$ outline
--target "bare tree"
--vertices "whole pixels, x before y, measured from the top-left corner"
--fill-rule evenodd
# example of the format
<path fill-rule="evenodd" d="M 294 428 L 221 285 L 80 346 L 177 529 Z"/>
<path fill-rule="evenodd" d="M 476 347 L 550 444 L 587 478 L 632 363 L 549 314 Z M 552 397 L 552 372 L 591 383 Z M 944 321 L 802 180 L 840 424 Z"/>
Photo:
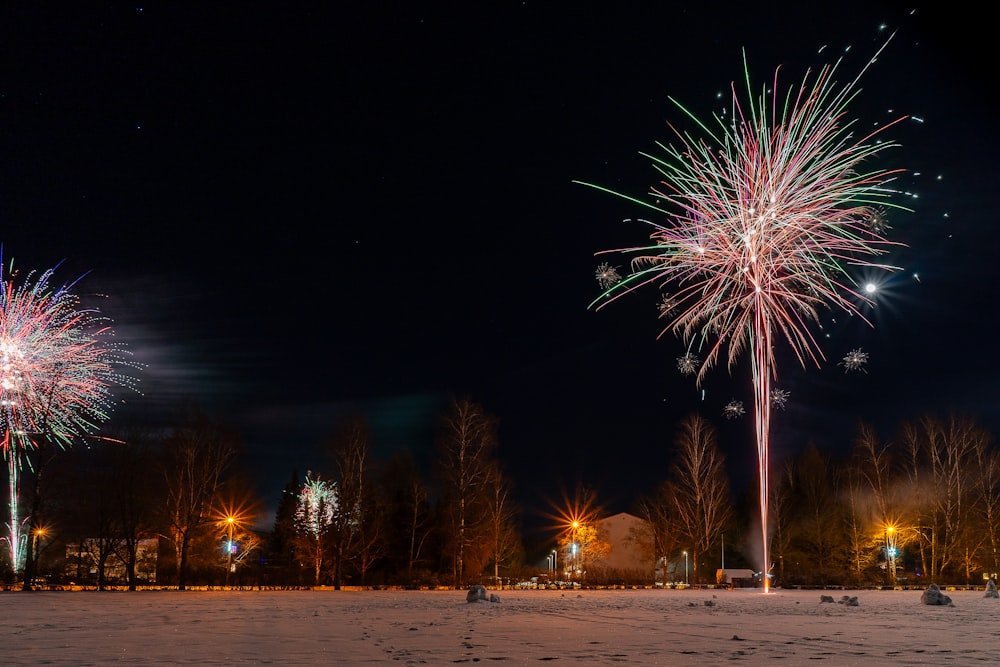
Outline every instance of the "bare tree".
<path fill-rule="evenodd" d="M 497 445 L 496 420 L 485 413 L 481 406 L 466 398 L 453 399 L 449 410 L 442 419 L 439 443 L 438 471 L 441 480 L 445 512 L 448 520 L 447 535 L 451 553 L 451 562 L 454 585 L 464 586 L 466 574 L 466 561 L 473 552 L 470 548 L 486 520 L 489 501 L 487 484 L 492 468 L 493 456 Z"/>
<path fill-rule="evenodd" d="M 155 535 L 155 523 L 154 500 L 163 489 L 153 472 L 153 445 L 154 435 L 152 430 L 135 424 L 126 424 L 123 428 L 114 430 L 110 440 L 101 445 L 110 466 L 109 473 L 120 539 L 117 554 L 124 565 L 127 583 L 129 590 L 136 590 L 138 582 L 137 568 L 140 542 Z"/>
<path fill-rule="evenodd" d="M 178 588 L 184 591 L 188 570 L 189 548 L 198 530 L 211 519 L 211 512 L 225 472 L 233 461 L 238 451 L 238 438 L 230 431 L 200 413 L 194 412 L 187 417 L 184 423 L 163 440 L 161 466 L 166 492 L 164 508 L 168 533 L 167 537 L 174 547 Z"/>
<path fill-rule="evenodd" d="M 654 495 L 647 497 L 640 498 L 638 502 L 638 511 L 641 518 L 645 519 L 649 526 L 651 534 L 651 546 L 653 561 L 661 561 L 664 566 L 662 574 L 666 583 L 666 565 L 669 561 L 670 555 L 675 553 L 682 549 L 682 541 L 680 527 L 676 519 L 673 498 L 673 486 L 668 481 L 659 484 Z"/>
<path fill-rule="evenodd" d="M 434 525 L 432 519 L 428 492 L 422 479 L 419 467 L 411 451 L 405 447 L 394 452 L 380 473 L 379 486 L 384 505 L 383 517 L 385 524 L 386 555 L 385 560 L 387 579 L 393 583 L 414 584 L 414 568 L 420 563 L 425 543 L 433 531 Z"/>
<path fill-rule="evenodd" d="M 794 525 L 796 510 L 797 479 L 793 462 L 787 461 L 780 469 L 769 504 L 770 520 L 770 525 L 774 532 L 771 541 L 771 556 L 777 559 L 778 577 L 783 584 L 788 581 L 790 570 L 787 566 L 791 557 L 794 534 Z"/>
<path fill-rule="evenodd" d="M 811 442 L 802 453 L 796 465 L 798 517 L 797 545 L 809 563 L 813 574 L 821 585 L 829 584 L 841 568 L 845 543 L 841 532 L 831 528 L 841 524 L 838 491 L 839 476 L 832 465 L 830 457 L 821 452 Z"/>
<path fill-rule="evenodd" d="M 360 417 L 350 417 L 339 425 L 331 444 L 331 452 L 336 470 L 338 501 L 329 530 L 333 557 L 333 579 L 335 588 L 339 590 L 343 582 L 345 566 L 363 553 L 372 554 L 371 550 L 375 545 L 378 534 L 374 516 L 371 525 L 365 526 L 364 510 L 373 508 L 372 504 L 366 502 L 366 485 L 370 432 L 366 421 Z"/>
<path fill-rule="evenodd" d="M 405 491 L 405 499 L 408 519 L 407 528 L 408 543 L 406 572 L 408 581 L 412 583 L 414 565 L 420 561 L 424 545 L 431 533 L 427 490 L 419 477 L 413 477 Z"/>
<path fill-rule="evenodd" d="M 599 565 L 609 557 L 611 548 L 606 532 L 601 529 L 599 520 L 596 516 L 591 520 L 579 522 L 571 531 L 567 532 L 560 544 L 564 553 L 568 553 L 567 559 L 572 571 L 571 578 L 575 578 L 581 585 L 586 580 L 588 569 L 593 565 Z"/>
<path fill-rule="evenodd" d="M 725 469 L 725 459 L 718 446 L 716 431 L 710 423 L 698 414 L 692 414 L 682 422 L 674 444 L 675 452 L 672 461 L 670 479 L 675 520 L 680 527 L 682 535 L 688 539 L 694 565 L 693 574 L 698 577 L 697 567 L 698 555 L 706 552 L 718 541 L 724 527 L 732 516 L 733 510 L 728 479 Z"/>
<path fill-rule="evenodd" d="M 974 546 L 966 547 L 970 535 L 972 500 L 975 482 L 967 473 L 976 463 L 975 453 L 978 441 L 988 436 L 970 420 L 952 416 L 946 422 L 928 415 L 921 418 L 917 424 L 904 424 L 904 442 L 909 455 L 908 471 L 912 482 L 919 485 L 915 495 L 925 498 L 919 517 L 918 533 L 925 552 L 928 580 L 935 582 L 951 565 L 960 563 L 965 559 L 963 552 L 974 551 Z M 968 578 L 968 560 L 964 564 Z"/>
<path fill-rule="evenodd" d="M 499 572 L 501 564 L 508 564 L 512 557 L 520 550 L 520 540 L 516 526 L 517 509 L 511 497 L 511 485 L 498 465 L 494 465 L 487 483 L 490 503 L 488 508 L 487 525 L 487 539 L 491 549 L 490 559 L 493 566 L 493 579 L 497 588 L 502 587 Z"/>
<path fill-rule="evenodd" d="M 871 493 L 869 484 L 856 466 L 847 466 L 842 487 L 843 521 L 843 528 L 847 541 L 847 551 L 849 579 L 854 586 L 862 585 L 867 579 L 867 574 L 875 563 L 875 551 L 871 528 Z"/>
<path fill-rule="evenodd" d="M 873 542 L 877 543 L 880 535 L 887 579 L 890 585 L 895 586 L 897 582 L 896 565 L 896 550 L 900 540 L 901 528 L 905 524 L 895 484 L 894 463 L 890 448 L 890 443 L 882 443 L 873 428 L 866 424 L 861 424 L 854 448 L 852 470 L 865 481 L 871 498 L 870 508 L 871 512 L 867 518 L 870 529 L 870 534 L 874 536 Z"/>
<path fill-rule="evenodd" d="M 27 528 L 24 552 L 24 569 L 23 590 L 30 590 L 37 574 L 38 556 L 36 552 L 38 545 L 37 535 L 46 530 L 45 525 L 46 490 L 48 486 L 46 476 L 47 469 L 61 450 L 47 439 L 41 439 L 35 443 L 35 449 L 25 449 L 21 453 L 10 451 L 7 456 L 23 458 L 31 472 L 28 484 L 23 484 L 13 475 L 14 468 L 10 467 L 11 475 L 11 494 L 23 494 L 27 496 L 29 509 L 23 521 Z M 12 523 L 19 519 L 15 515 L 16 504 L 10 504 Z M 12 466 L 19 466 L 21 462 L 17 461 Z M 13 567 L 16 575 L 16 563 Z"/>
<path fill-rule="evenodd" d="M 1000 559 L 997 554 L 1000 547 L 1000 498 L 1000 453 L 994 448 L 991 440 L 987 436 L 976 439 L 974 453 L 977 471 L 976 480 L 976 505 L 980 519 L 979 524 L 983 526 L 987 547 L 987 553 L 984 558 L 989 576 L 995 579 L 1000 571 Z"/>

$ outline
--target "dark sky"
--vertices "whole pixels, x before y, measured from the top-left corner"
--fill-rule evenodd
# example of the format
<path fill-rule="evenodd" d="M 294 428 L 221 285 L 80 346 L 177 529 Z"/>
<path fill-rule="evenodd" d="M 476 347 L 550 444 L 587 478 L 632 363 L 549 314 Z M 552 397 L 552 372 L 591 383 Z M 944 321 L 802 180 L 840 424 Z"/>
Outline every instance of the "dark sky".
<path fill-rule="evenodd" d="M 656 293 L 594 313 L 596 251 L 644 241 L 650 230 L 621 222 L 641 212 L 626 202 L 571 183 L 581 179 L 640 196 L 659 179 L 642 152 L 672 138 L 666 122 L 685 123 L 669 95 L 706 120 L 728 100 L 730 82 L 742 83 L 744 48 L 755 86 L 769 81 L 780 64 L 784 86 L 846 52 L 842 78 L 857 72 L 894 29 L 897 36 L 863 80 L 852 114 L 866 125 L 914 115 L 889 135 L 903 143 L 878 166 L 908 169 L 899 184 L 913 213 L 891 216 L 892 238 L 908 245 L 892 259 L 903 268 L 880 295 L 870 329 L 855 321 L 825 322 L 827 364 L 804 371 L 781 353 L 778 384 L 791 392 L 789 407 L 773 419 L 773 459 L 794 455 L 810 440 L 837 452 L 847 447 L 859 420 L 875 422 L 888 438 L 900 421 L 954 410 L 1000 429 L 994 347 L 998 137 L 994 103 L 998 80 L 988 21 L 944 5 L 932 11 L 879 2 L 815 3 L 557 3 L 528 1 L 483 3 L 82 3 L 6 3 L 0 16 L 0 221 L 4 260 L 24 269 L 61 265 L 57 278 L 85 276 L 79 291 L 109 294 L 102 307 L 146 369 L 133 408 L 151 411 L 190 396 L 241 430 L 263 493 L 272 504 L 292 472 L 328 468 L 322 446 L 339 414 L 363 409 L 372 423 L 380 458 L 401 446 L 428 452 L 433 420 L 451 395 L 471 397 L 500 419 L 500 454 L 528 511 L 543 510 L 579 481 L 598 489 L 609 509 L 624 510 L 665 477 L 674 430 L 683 415 L 698 409 L 718 425 L 738 488 L 754 488 L 756 462 L 751 420 L 724 421 L 721 408 L 733 398 L 752 402 L 748 369 L 714 369 L 701 393 L 674 366 L 684 346 L 672 337 L 657 341 Z M 871 354 L 866 373 L 845 373 L 836 362 L 857 346 Z"/>

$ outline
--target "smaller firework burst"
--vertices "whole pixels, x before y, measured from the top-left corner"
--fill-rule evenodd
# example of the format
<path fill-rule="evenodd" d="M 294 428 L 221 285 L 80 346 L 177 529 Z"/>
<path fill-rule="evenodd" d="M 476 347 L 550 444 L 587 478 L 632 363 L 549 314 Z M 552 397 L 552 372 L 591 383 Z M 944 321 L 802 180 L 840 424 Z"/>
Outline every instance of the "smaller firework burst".
<path fill-rule="evenodd" d="M 307 473 L 305 482 L 298 497 L 296 510 L 297 528 L 315 539 L 319 539 L 325 529 L 332 523 L 338 504 L 338 495 L 336 483 L 320 479 L 318 476 L 313 479 L 311 471 Z"/>
<path fill-rule="evenodd" d="M 673 317 L 677 314 L 678 302 L 668 293 L 663 293 L 661 296 L 661 300 L 658 306 L 659 316 L 662 318 L 668 318 Z"/>
<path fill-rule="evenodd" d="M 869 359 L 869 354 L 864 352 L 860 347 L 852 350 L 844 356 L 842 360 L 838 365 L 845 367 L 845 373 L 850 371 L 861 370 L 866 372 L 865 367 Z"/>
<path fill-rule="evenodd" d="M 617 267 L 614 267 L 607 263 L 601 263 L 596 270 L 596 278 L 599 284 L 602 289 L 607 289 L 622 281 L 621 275 L 618 272 Z"/>
<path fill-rule="evenodd" d="M 780 389 L 775 389 L 771 391 L 770 397 L 771 405 L 776 408 L 784 410 L 787 404 L 790 393 L 788 391 Z"/>
<path fill-rule="evenodd" d="M 871 209 L 865 222 L 870 233 L 877 237 L 884 237 L 891 227 L 887 224 L 884 210 L 880 207 Z"/>
<path fill-rule="evenodd" d="M 728 419 L 735 419 L 745 414 L 745 409 L 742 401 L 736 400 L 735 399 L 731 401 L 724 407 L 723 412 L 724 416 Z"/>
<path fill-rule="evenodd" d="M 696 372 L 700 364 L 700 360 L 698 356 L 690 352 L 688 352 L 677 359 L 677 367 L 680 372 L 685 375 L 690 375 Z"/>

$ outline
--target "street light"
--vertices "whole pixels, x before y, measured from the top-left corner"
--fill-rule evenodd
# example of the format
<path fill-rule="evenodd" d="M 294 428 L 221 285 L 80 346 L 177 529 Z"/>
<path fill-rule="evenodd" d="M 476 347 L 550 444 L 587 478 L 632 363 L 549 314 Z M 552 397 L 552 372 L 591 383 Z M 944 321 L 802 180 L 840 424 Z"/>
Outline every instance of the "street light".
<path fill-rule="evenodd" d="M 39 554 L 38 551 L 38 544 L 39 538 L 44 537 L 46 533 L 46 529 L 43 527 L 38 527 L 33 531 L 32 542 L 32 562 L 31 575 L 32 581 L 28 583 L 34 584 L 34 581 L 37 576 Z"/>
<path fill-rule="evenodd" d="M 684 560 L 685 566 L 685 585 L 688 585 L 688 553 L 687 551 L 683 551 Z"/>
<path fill-rule="evenodd" d="M 892 524 L 885 527 L 884 535 L 885 541 L 885 552 L 887 568 L 887 572 L 889 576 L 889 583 L 894 589 L 896 584 L 896 573 L 895 560 L 896 556 L 895 535 L 895 528 Z"/>
<path fill-rule="evenodd" d="M 580 551 L 581 551 L 578 544 L 578 531 L 581 525 L 579 521 L 574 520 L 572 523 L 573 534 L 572 532 L 572 547 L 571 551 L 572 555 L 573 567 L 571 573 L 571 581 L 573 572 L 579 574 L 581 570 L 579 565 Z"/>
<path fill-rule="evenodd" d="M 553 578 L 555 579 L 557 575 L 557 550 L 553 550 L 551 553 L 551 560 L 552 564 Z"/>
<path fill-rule="evenodd" d="M 228 530 L 227 551 L 227 567 L 225 584 L 228 589 L 230 577 L 233 567 L 233 561 L 232 563 L 234 549 L 233 538 L 233 532 L 236 521 L 236 517 L 230 515 L 226 517 L 226 521 Z"/>

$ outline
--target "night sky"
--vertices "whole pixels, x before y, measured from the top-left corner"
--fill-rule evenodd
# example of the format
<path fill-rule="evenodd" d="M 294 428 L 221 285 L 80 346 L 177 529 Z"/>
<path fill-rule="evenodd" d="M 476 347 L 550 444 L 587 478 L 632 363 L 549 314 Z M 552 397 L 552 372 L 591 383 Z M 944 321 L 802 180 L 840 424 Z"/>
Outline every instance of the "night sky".
<path fill-rule="evenodd" d="M 322 447 L 339 416 L 361 409 L 372 423 L 378 459 L 405 445 L 427 460 L 435 421 L 452 395 L 471 397 L 500 420 L 500 455 L 527 512 L 546 511 L 579 481 L 596 489 L 609 510 L 624 511 L 666 476 L 675 426 L 688 412 L 700 411 L 718 426 L 737 490 L 754 490 L 757 463 L 751 418 L 725 421 L 722 407 L 734 398 L 752 404 L 749 369 L 716 367 L 701 391 L 674 367 L 684 344 L 660 333 L 655 290 L 595 313 L 597 251 L 645 241 L 649 228 L 621 221 L 644 213 L 627 202 L 573 183 L 588 181 L 641 197 L 659 180 L 644 153 L 672 140 L 667 121 L 694 130 L 667 96 L 708 120 L 742 83 L 744 48 L 755 87 L 771 81 L 779 64 L 784 87 L 844 54 L 840 80 L 857 73 L 893 31 L 893 42 L 864 77 L 852 113 L 865 127 L 912 115 L 886 136 L 903 145 L 882 154 L 880 167 L 908 169 L 897 183 L 913 213 L 890 214 L 891 238 L 906 244 L 891 260 L 903 268 L 885 284 L 871 315 L 874 328 L 838 315 L 824 319 L 824 367 L 803 369 L 780 347 L 778 386 L 790 391 L 789 406 L 773 418 L 772 459 L 792 457 L 810 441 L 830 451 L 846 451 L 861 419 L 875 424 L 888 439 L 901 422 L 927 413 L 968 415 L 1000 434 L 994 334 L 998 168 L 995 55 L 987 47 L 991 29 L 981 16 L 878 2 L 811 4 L 607 3 L 608 7 L 542 2 L 434 3 L 133 3 L 6 3 L 0 17 L 0 218 L 3 260 L 23 270 L 60 266 L 57 279 L 82 279 L 77 292 L 108 294 L 99 304 L 146 369 L 127 409 L 150 415 L 188 397 L 241 431 L 257 481 L 271 508 L 291 473 L 330 468 Z M 865 372 L 845 373 L 838 361 L 858 346 L 871 355 Z"/>

